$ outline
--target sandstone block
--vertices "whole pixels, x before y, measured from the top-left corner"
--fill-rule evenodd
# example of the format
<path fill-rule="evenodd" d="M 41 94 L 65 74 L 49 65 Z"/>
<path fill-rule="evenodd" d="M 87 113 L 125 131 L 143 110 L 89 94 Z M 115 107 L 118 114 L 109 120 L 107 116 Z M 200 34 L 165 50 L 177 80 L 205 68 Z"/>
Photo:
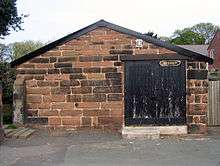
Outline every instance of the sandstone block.
<path fill-rule="evenodd" d="M 80 110 L 68 109 L 70 110 L 61 110 L 60 113 L 61 116 L 78 116 L 78 117 L 82 116 L 82 111 Z"/>
<path fill-rule="evenodd" d="M 83 95 L 83 102 L 101 102 L 106 101 L 106 95 L 104 94 L 94 94 L 92 95 Z"/>
<path fill-rule="evenodd" d="M 91 126 L 91 118 L 89 117 L 82 117 L 82 125 L 85 126 Z"/>
<path fill-rule="evenodd" d="M 52 109 L 64 109 L 69 110 L 74 108 L 74 103 L 70 102 L 54 102 L 56 103 L 52 103 Z"/>
<path fill-rule="evenodd" d="M 72 93 L 75 94 L 85 94 L 92 93 L 92 87 L 80 87 L 78 88 L 72 88 Z"/>
<path fill-rule="evenodd" d="M 122 101 L 122 94 L 108 94 L 108 101 Z"/>
<path fill-rule="evenodd" d="M 66 117 L 62 118 L 62 124 L 65 125 L 79 126 L 80 124 L 80 118 L 78 117 Z"/>
<path fill-rule="evenodd" d="M 66 99 L 68 103 L 69 102 L 81 102 L 82 98 L 82 96 L 80 95 L 67 95 Z"/>
<path fill-rule="evenodd" d="M 48 120 L 48 125 L 61 125 L 61 118 L 59 117 L 49 117 Z"/>
<path fill-rule="evenodd" d="M 41 103 L 42 101 L 42 96 L 40 95 L 27 95 L 27 100 L 26 98 L 27 102 L 32 103 Z"/>

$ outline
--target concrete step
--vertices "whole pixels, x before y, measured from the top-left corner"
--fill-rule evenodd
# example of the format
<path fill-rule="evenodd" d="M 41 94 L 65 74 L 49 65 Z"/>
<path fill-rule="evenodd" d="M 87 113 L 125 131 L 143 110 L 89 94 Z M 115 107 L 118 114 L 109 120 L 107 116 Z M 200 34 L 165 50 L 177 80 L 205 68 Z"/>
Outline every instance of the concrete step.
<path fill-rule="evenodd" d="M 21 127 L 20 128 L 14 129 L 13 130 L 13 131 L 7 134 L 6 135 L 7 138 L 12 138 L 14 134 L 15 135 L 18 131 L 19 132 L 25 128 Z"/>
<path fill-rule="evenodd" d="M 18 138 L 25 139 L 31 136 L 35 131 L 36 130 L 28 128 L 20 127 L 16 129 L 5 129 L 5 136 L 8 138 Z"/>
<path fill-rule="evenodd" d="M 123 130 L 127 132 L 139 132 L 137 133 L 142 132 L 147 132 L 145 131 L 150 132 L 158 131 L 158 129 L 150 127 L 124 127 Z"/>
<path fill-rule="evenodd" d="M 23 129 L 17 132 L 13 135 L 12 134 L 12 138 L 19 138 L 20 135 L 29 130 L 29 128 L 23 128 Z"/>
<path fill-rule="evenodd" d="M 34 129 L 30 129 L 26 131 L 18 136 L 18 138 L 23 139 L 29 138 L 35 131 Z"/>
<path fill-rule="evenodd" d="M 160 135 L 183 135 L 187 134 L 187 126 L 140 126 L 142 127 L 136 126 L 131 126 L 127 127 L 124 127 L 122 130 L 122 136 L 125 138 L 130 138 L 135 137 L 142 138 L 146 137 L 147 138 L 151 138 L 155 139 L 160 137 Z"/>
<path fill-rule="evenodd" d="M 149 129 L 145 127 L 125 127 L 124 129 L 123 127 L 122 134 L 123 138 L 133 139 L 134 138 L 139 138 L 154 139 L 159 139 L 160 137 L 160 131 L 156 129 L 150 128 Z"/>
<path fill-rule="evenodd" d="M 15 130 L 13 129 L 4 129 L 4 134 L 7 135 Z"/>

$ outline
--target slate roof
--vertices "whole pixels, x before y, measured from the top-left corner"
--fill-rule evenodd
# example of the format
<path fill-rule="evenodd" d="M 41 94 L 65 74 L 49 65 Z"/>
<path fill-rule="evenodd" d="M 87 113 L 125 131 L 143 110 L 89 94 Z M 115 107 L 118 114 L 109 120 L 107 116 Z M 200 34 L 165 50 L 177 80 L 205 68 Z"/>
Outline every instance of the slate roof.
<path fill-rule="evenodd" d="M 208 50 L 207 50 L 209 45 L 177 45 L 179 46 L 186 49 L 190 50 L 194 52 L 196 52 L 205 56 L 208 56 Z"/>
<path fill-rule="evenodd" d="M 121 33 L 123 33 L 141 39 L 145 41 L 153 44 L 167 49 L 175 52 L 181 55 L 189 57 L 198 60 L 205 61 L 211 63 L 213 63 L 213 59 L 203 55 L 203 54 L 192 51 L 176 45 L 173 45 L 169 43 L 138 32 L 122 27 L 106 21 L 105 20 L 101 20 L 99 21 L 94 23 L 88 26 L 70 34 L 65 36 L 64 37 L 46 45 L 38 49 L 19 58 L 11 62 L 11 66 L 13 67 L 23 63 L 27 61 L 32 58 L 44 53 L 54 48 L 59 45 L 63 44 L 71 40 L 78 38 L 83 35 L 99 27 L 105 27 Z"/>

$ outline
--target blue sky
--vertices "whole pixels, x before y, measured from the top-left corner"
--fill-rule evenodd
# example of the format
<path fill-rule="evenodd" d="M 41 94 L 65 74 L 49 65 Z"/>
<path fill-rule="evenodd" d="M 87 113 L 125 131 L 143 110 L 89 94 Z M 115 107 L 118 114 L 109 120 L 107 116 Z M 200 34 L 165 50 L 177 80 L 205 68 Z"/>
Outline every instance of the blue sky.
<path fill-rule="evenodd" d="M 29 18 L 25 18 L 23 26 L 24 31 L 14 32 L 3 40 L 0 40 L 1 43 L 11 43 L 16 41 L 31 40 L 39 40 L 45 42 L 52 41 L 101 19 L 117 24 L 136 31 L 143 32 L 153 31 L 160 36 L 170 36 L 175 29 L 179 29 L 202 22 L 209 22 L 220 25 L 220 1 L 218 0 L 156 0 L 108 0 L 110 1 L 102 0 L 25 0 L 17 0 L 18 13 L 29 14 Z"/>

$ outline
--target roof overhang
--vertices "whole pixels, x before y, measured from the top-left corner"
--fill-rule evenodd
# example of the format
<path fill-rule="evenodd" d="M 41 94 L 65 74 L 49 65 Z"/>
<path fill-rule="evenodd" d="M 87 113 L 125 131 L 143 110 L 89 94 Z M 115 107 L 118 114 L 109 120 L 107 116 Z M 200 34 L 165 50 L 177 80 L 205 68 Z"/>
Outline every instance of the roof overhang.
<path fill-rule="evenodd" d="M 171 44 L 167 42 L 152 37 L 120 26 L 110 23 L 104 20 L 99 21 L 79 30 L 55 41 L 48 44 L 38 49 L 19 58 L 11 62 L 11 66 L 14 67 L 27 61 L 54 48 L 57 46 L 61 45 L 71 40 L 76 39 L 83 35 L 100 27 L 105 27 L 121 33 L 136 37 L 136 38 L 141 39 L 146 42 L 151 43 L 160 47 L 162 47 L 175 52 L 179 54 L 190 58 L 195 60 L 208 62 L 208 63 L 212 64 L 213 63 L 213 59 L 196 52 L 194 52 L 190 50 L 185 49 L 176 45 Z"/>

